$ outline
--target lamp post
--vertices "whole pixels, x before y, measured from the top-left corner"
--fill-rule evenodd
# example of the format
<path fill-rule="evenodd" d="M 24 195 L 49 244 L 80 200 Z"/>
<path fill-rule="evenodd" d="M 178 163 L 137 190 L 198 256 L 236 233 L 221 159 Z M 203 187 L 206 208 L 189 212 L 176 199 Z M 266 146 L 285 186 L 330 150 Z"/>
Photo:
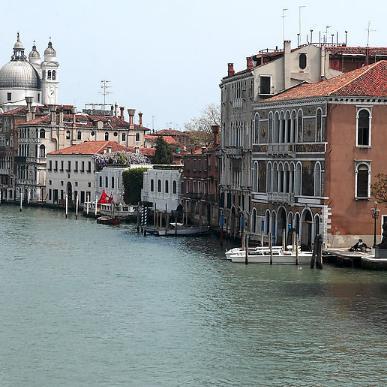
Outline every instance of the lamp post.
<path fill-rule="evenodd" d="M 377 202 L 375 201 L 375 205 L 372 209 L 371 207 L 371 215 L 374 220 L 374 237 L 373 248 L 377 247 L 376 246 L 376 228 L 377 220 L 379 216 L 380 211 L 377 207 Z"/>

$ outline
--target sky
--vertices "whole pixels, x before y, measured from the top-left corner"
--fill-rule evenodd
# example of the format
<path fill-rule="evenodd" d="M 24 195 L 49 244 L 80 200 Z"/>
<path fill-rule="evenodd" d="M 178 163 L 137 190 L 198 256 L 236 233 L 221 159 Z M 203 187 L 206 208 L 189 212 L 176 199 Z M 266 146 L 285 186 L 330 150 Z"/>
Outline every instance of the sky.
<path fill-rule="evenodd" d="M 301 9 L 302 42 L 306 41 L 306 33 L 312 28 L 314 39 L 330 25 L 329 34 L 339 32 L 339 40 L 344 41 L 344 31 L 348 30 L 348 45 L 367 45 L 367 24 L 371 21 L 370 46 L 387 46 L 387 0 L 327 0 L 323 1 L 311 0 L 288 1 L 282 0 L 261 1 L 257 0 L 137 0 L 112 0 L 108 1 L 92 0 L 47 1 L 43 0 L 1 0 L 0 47 L 0 66 L 9 61 L 18 30 L 28 55 L 34 40 L 42 57 L 50 36 L 60 64 L 59 75 L 60 82 L 59 103 L 74 104 L 81 110 L 86 103 L 103 103 L 100 85 L 101 80 L 111 80 L 111 94 L 107 96 L 107 102 L 143 111 L 145 125 L 159 129 L 167 127 L 183 129 L 186 122 L 199 115 L 208 104 L 220 102 L 219 82 L 226 75 L 228 62 L 234 62 L 236 71 L 245 68 L 246 57 L 257 53 L 260 49 L 281 47 L 283 39 L 283 20 L 285 27 L 285 39 L 292 40 L 292 46 L 296 46 L 299 27 L 299 6 L 307 6 Z"/>

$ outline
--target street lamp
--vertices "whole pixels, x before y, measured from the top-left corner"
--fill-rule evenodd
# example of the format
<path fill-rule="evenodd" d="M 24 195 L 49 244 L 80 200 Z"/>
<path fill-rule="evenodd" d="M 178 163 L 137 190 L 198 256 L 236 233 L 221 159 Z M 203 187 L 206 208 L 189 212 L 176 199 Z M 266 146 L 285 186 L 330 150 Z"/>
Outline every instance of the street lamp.
<path fill-rule="evenodd" d="M 376 246 L 376 228 L 377 220 L 379 216 L 380 211 L 377 207 L 377 201 L 375 201 L 375 205 L 372 209 L 371 207 L 371 215 L 374 220 L 374 237 L 373 248 L 377 247 Z"/>

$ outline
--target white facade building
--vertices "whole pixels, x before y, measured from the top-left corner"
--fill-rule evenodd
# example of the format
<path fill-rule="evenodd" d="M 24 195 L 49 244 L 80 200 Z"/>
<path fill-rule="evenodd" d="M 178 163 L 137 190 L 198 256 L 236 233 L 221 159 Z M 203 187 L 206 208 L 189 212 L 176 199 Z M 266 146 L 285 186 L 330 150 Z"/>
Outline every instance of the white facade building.
<path fill-rule="evenodd" d="M 129 167 L 117 167 L 111 166 L 105 167 L 100 171 L 95 173 L 95 197 L 101 197 L 103 190 L 109 197 L 113 196 L 113 203 L 124 203 L 124 188 L 123 179 L 122 175 L 124 171 L 134 168 L 152 168 L 152 165 L 148 164 L 134 164 Z"/>
<path fill-rule="evenodd" d="M 46 184 L 47 196 L 46 203 L 56 205 L 63 205 L 67 194 L 70 206 L 75 204 L 76 197 L 78 196 L 80 206 L 87 201 L 95 201 L 95 183 L 96 179 L 95 175 L 96 169 L 94 155 L 100 153 L 100 154 L 125 150 L 125 148 L 114 142 L 104 141 L 97 141 L 93 142 L 87 142 L 52 152 L 47 155 L 47 173 Z"/>
<path fill-rule="evenodd" d="M 180 203 L 180 195 L 182 176 L 181 178 L 182 170 L 182 166 L 171 165 L 165 166 L 160 166 L 154 165 L 153 168 L 144 173 L 143 184 L 143 188 L 141 194 L 141 200 L 151 202 L 155 205 L 157 210 L 171 212 L 176 210 Z"/>

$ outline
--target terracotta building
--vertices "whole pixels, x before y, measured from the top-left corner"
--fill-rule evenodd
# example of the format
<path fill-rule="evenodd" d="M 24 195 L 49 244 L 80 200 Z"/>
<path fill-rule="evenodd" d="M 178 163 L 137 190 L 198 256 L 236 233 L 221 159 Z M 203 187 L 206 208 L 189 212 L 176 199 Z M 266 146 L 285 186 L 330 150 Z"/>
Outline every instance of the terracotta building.
<path fill-rule="evenodd" d="M 181 194 L 181 200 L 183 208 L 185 209 L 191 222 L 197 224 L 208 224 L 216 228 L 219 221 L 219 198 L 220 154 L 219 131 L 219 125 L 212 126 L 213 140 L 209 147 L 189 155 L 184 156 L 183 161 L 184 164 L 182 176 L 182 180 L 183 188 Z"/>
<path fill-rule="evenodd" d="M 290 229 L 295 229 L 301 244 L 304 248 L 311 248 L 315 234 L 322 234 L 326 246 L 349 246 L 361 238 L 371 245 L 373 237 L 373 222 L 370 211 L 374 205 L 371 188 L 379 173 L 386 173 L 387 153 L 387 61 L 381 61 L 324 81 L 311 84 L 305 83 L 290 89 L 254 106 L 254 125 L 252 155 L 252 208 L 250 214 L 251 230 L 258 240 L 263 234 L 265 242 L 271 234 L 274 243 L 280 244 L 284 235 L 290 241 Z M 381 207 L 380 223 L 387 214 L 387 208 Z"/>

